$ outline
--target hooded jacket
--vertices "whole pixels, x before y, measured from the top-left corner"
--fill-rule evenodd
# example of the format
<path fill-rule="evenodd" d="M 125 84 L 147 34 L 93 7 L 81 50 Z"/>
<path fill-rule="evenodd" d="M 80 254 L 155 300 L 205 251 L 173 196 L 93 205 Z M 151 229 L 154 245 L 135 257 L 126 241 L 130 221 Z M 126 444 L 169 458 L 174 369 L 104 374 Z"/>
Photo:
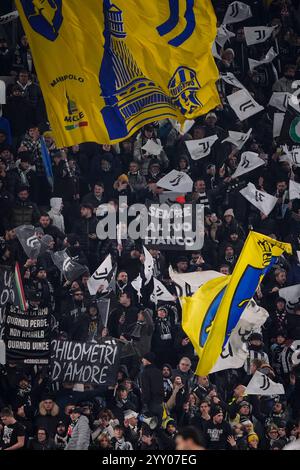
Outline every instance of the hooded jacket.
<path fill-rule="evenodd" d="M 61 232 L 65 233 L 64 217 L 63 217 L 61 213 L 62 203 L 62 198 L 56 197 L 50 199 L 50 203 L 51 209 L 48 213 L 50 217 L 52 220 L 52 224 L 58 228 Z"/>

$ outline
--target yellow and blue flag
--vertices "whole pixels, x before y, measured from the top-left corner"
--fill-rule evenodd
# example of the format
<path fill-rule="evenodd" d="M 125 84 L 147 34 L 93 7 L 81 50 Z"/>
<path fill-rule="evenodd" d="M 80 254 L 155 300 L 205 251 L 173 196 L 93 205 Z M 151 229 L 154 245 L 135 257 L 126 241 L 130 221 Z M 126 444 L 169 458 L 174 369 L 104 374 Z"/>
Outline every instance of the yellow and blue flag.
<path fill-rule="evenodd" d="M 205 113 L 219 104 L 219 98 L 215 83 L 218 78 L 218 72 L 211 51 L 216 34 L 216 17 L 210 0 L 153 0 L 146 2 L 142 0 L 66 0 L 15 0 L 32 51 L 35 65 L 45 101 L 48 115 L 57 146 L 69 146 L 86 141 L 109 143 L 123 141 L 147 123 L 167 118 L 173 118 L 183 122 Z"/>
<path fill-rule="evenodd" d="M 199 357 L 199 361 L 196 373 L 200 375 L 206 375 L 210 372 L 221 353 L 229 338 L 232 331 L 237 324 L 247 304 L 254 295 L 257 288 L 264 276 L 275 263 L 278 257 L 284 252 L 291 254 L 292 249 L 290 244 L 281 242 L 264 235 L 251 231 L 248 236 L 233 272 L 231 276 L 218 277 L 205 283 L 192 297 L 183 299 L 182 326 L 192 343 Z"/>

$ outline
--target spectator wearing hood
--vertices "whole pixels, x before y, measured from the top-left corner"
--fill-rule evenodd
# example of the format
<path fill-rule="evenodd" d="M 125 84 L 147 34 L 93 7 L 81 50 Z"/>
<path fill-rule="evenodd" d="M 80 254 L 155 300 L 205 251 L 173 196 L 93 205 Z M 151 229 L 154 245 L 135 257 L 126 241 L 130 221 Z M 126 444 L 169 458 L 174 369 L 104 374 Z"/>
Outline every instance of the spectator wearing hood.
<path fill-rule="evenodd" d="M 63 208 L 63 205 L 62 198 L 51 198 L 50 200 L 50 204 L 51 208 L 48 214 L 50 216 L 53 226 L 57 228 L 63 234 L 65 233 L 65 229 L 64 218 L 61 212 Z"/>
<path fill-rule="evenodd" d="M 222 225 L 218 227 L 216 235 L 216 238 L 220 243 L 230 239 L 230 234 L 234 231 L 239 234 L 238 235 L 240 239 L 244 238 L 244 232 L 242 228 L 235 219 L 233 209 L 227 209 L 224 213 L 223 217 L 223 221 Z"/>

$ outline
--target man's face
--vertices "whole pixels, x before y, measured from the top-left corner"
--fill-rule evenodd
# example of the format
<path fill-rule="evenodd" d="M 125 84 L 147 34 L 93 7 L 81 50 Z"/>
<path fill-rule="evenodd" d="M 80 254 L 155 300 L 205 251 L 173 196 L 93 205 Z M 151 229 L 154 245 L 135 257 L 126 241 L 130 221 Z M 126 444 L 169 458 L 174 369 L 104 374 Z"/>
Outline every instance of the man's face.
<path fill-rule="evenodd" d="M 29 79 L 29 75 L 26 73 L 20 73 L 19 76 L 19 81 L 22 85 L 26 85 L 26 83 L 27 83 Z"/>
<path fill-rule="evenodd" d="M 201 403 L 200 408 L 200 412 L 201 414 L 205 414 L 209 413 L 210 408 L 208 404 L 206 403 Z"/>
<path fill-rule="evenodd" d="M 40 430 L 42 429 L 38 430 L 37 435 L 38 441 L 40 442 L 44 442 L 46 439 L 46 431 L 44 430 Z"/>
<path fill-rule="evenodd" d="M 1 157 L 7 162 L 9 162 L 13 160 L 13 154 L 7 149 L 6 149 L 1 152 Z"/>
<path fill-rule="evenodd" d="M 232 247 L 227 247 L 225 251 L 225 256 L 228 257 L 232 257 L 234 255 L 234 251 Z"/>
<path fill-rule="evenodd" d="M 95 185 L 94 189 L 94 193 L 96 197 L 101 197 L 104 191 L 103 187 L 98 185 Z"/>
<path fill-rule="evenodd" d="M 3 424 L 3 425 L 7 425 L 11 424 L 12 418 L 12 417 L 7 416 L 3 416 L 1 419 L 1 420 Z"/>
<path fill-rule="evenodd" d="M 251 340 L 250 343 L 250 345 L 255 347 L 258 348 L 262 346 L 262 341 L 260 340 Z"/>
<path fill-rule="evenodd" d="M 199 376 L 198 379 L 198 384 L 204 387 L 208 387 L 209 383 L 209 380 L 207 376 Z"/>
<path fill-rule="evenodd" d="M 101 168 L 103 172 L 104 171 L 106 172 L 110 170 L 110 163 L 106 160 L 102 160 L 101 164 Z"/>
<path fill-rule="evenodd" d="M 234 233 L 230 234 L 230 239 L 235 242 L 236 241 L 238 240 L 238 234 L 237 233 Z"/>
<path fill-rule="evenodd" d="M 57 428 L 57 433 L 60 435 L 64 435 L 66 430 L 65 426 L 63 425 L 59 425 Z"/>
<path fill-rule="evenodd" d="M 126 153 L 127 153 L 131 152 L 132 148 L 132 143 L 129 141 L 124 141 L 123 144 L 123 148 Z"/>
<path fill-rule="evenodd" d="M 83 299 L 83 293 L 78 291 L 79 292 L 75 292 L 74 295 L 74 300 L 77 301 L 82 301 Z"/>
<path fill-rule="evenodd" d="M 247 415 L 248 415 L 250 411 L 249 406 L 245 405 L 243 405 L 240 409 L 240 413 L 238 414 Z"/>
<path fill-rule="evenodd" d="M 54 404 L 53 400 L 45 400 L 44 402 L 44 406 L 46 411 L 49 412 L 51 411 L 54 405 Z"/>
<path fill-rule="evenodd" d="M 30 166 L 29 162 L 25 161 L 21 161 L 23 162 L 20 162 L 20 168 L 25 171 L 30 167 Z"/>
<path fill-rule="evenodd" d="M 218 413 L 215 417 L 214 415 L 213 421 L 214 419 L 215 424 L 221 424 L 223 420 L 223 413 Z"/>
<path fill-rule="evenodd" d="M 285 272 L 281 272 L 279 273 L 278 273 L 276 277 L 276 281 L 280 284 L 284 284 L 286 281 L 286 274 Z"/>
<path fill-rule="evenodd" d="M 27 190 L 24 190 L 18 193 L 19 200 L 20 199 L 22 201 L 26 201 L 28 199 L 29 195 L 29 194 Z"/>
<path fill-rule="evenodd" d="M 122 282 L 126 284 L 128 281 L 128 276 L 126 272 L 120 272 L 118 276 L 117 280 Z"/>
<path fill-rule="evenodd" d="M 22 379 L 19 383 L 19 387 L 22 389 L 26 389 L 29 384 L 29 383 L 26 379 Z"/>
<path fill-rule="evenodd" d="M 145 136 L 147 139 L 151 139 L 153 136 L 153 130 L 145 130 Z"/>
<path fill-rule="evenodd" d="M 37 139 L 39 136 L 39 132 L 38 128 L 34 127 L 36 128 L 30 128 L 28 132 L 29 136 L 33 139 Z"/>
<path fill-rule="evenodd" d="M 126 306 L 127 306 L 127 305 L 129 301 L 129 299 L 126 294 L 122 294 L 120 297 L 119 302 L 121 305 Z"/>
<path fill-rule="evenodd" d="M 287 188 L 287 186 L 286 182 L 281 182 L 277 183 L 277 190 L 279 193 L 283 193 Z"/>
<path fill-rule="evenodd" d="M 214 116 L 210 116 L 206 118 L 205 123 L 208 125 L 206 126 L 213 127 L 216 125 L 217 120 Z"/>
<path fill-rule="evenodd" d="M 40 219 L 40 225 L 45 228 L 47 228 L 50 224 L 50 217 L 46 216 L 41 216 Z"/>
<path fill-rule="evenodd" d="M 120 399 L 122 400 L 126 400 L 128 396 L 128 391 L 126 390 L 122 390 L 118 392 L 119 396 Z"/>
<path fill-rule="evenodd" d="M 177 263 L 177 267 L 179 272 L 186 272 L 188 268 L 188 262 L 184 261 L 181 261 Z"/>
<path fill-rule="evenodd" d="M 220 273 L 225 274 L 223 275 L 228 275 L 230 274 L 229 267 L 225 266 L 222 266 L 220 269 Z"/>
<path fill-rule="evenodd" d="M 286 435 L 286 431 L 285 427 L 281 428 L 278 428 L 278 433 L 280 438 L 284 438 Z"/>
<path fill-rule="evenodd" d="M 85 207 L 83 207 L 80 209 L 81 217 L 86 218 L 88 218 L 90 214 L 90 212 L 91 212 L 89 208 Z"/>
<path fill-rule="evenodd" d="M 131 162 L 129 166 L 129 171 L 132 173 L 137 173 L 138 171 L 138 166 L 135 162 Z"/>
<path fill-rule="evenodd" d="M 2 132 L 0 132 L 0 143 L 4 143 L 6 139 L 6 134 Z"/>
<path fill-rule="evenodd" d="M 288 68 L 285 72 L 285 77 L 291 80 L 294 79 L 296 73 L 296 69 L 294 68 Z"/>
<path fill-rule="evenodd" d="M 179 369 L 183 372 L 188 372 L 190 369 L 191 365 L 190 361 L 186 360 L 188 359 L 184 359 L 180 361 L 179 365 Z"/>
<path fill-rule="evenodd" d="M 162 319 L 167 317 L 167 312 L 163 309 L 159 309 L 157 312 L 157 316 L 160 318 L 162 318 Z"/>
<path fill-rule="evenodd" d="M 205 129 L 200 127 L 196 127 L 194 130 L 193 135 L 194 139 L 201 139 L 205 137 Z"/>
<path fill-rule="evenodd" d="M 138 422 L 137 418 L 136 417 L 132 417 L 129 419 L 129 423 L 132 427 L 136 427 Z"/>
<path fill-rule="evenodd" d="M 276 307 L 277 305 L 277 309 L 280 313 L 281 312 L 285 310 L 285 303 L 281 301 L 279 301 L 278 303 L 277 301 Z"/>
<path fill-rule="evenodd" d="M 282 404 L 278 402 L 279 403 L 275 403 L 274 408 L 274 412 L 276 413 L 280 413 L 282 410 Z"/>
<path fill-rule="evenodd" d="M 164 378 L 168 378 L 170 375 L 170 371 L 167 367 L 163 367 L 162 372 Z"/>
<path fill-rule="evenodd" d="M 195 191 L 200 193 L 204 193 L 206 189 L 206 186 L 204 181 L 202 180 L 197 180 L 195 183 Z"/>
<path fill-rule="evenodd" d="M 80 414 L 78 413 L 76 413 L 72 411 L 70 415 L 72 421 L 76 421 L 80 416 Z"/>
<path fill-rule="evenodd" d="M 118 428 L 114 430 L 114 434 L 116 439 L 121 439 L 123 437 L 123 433 L 122 429 L 120 429 Z"/>

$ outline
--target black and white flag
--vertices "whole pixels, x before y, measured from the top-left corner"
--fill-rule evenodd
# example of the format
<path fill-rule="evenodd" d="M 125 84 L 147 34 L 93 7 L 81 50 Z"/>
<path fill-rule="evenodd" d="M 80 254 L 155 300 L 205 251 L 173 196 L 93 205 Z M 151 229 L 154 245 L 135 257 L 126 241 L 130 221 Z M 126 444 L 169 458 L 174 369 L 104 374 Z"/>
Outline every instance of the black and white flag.
<path fill-rule="evenodd" d="M 218 136 L 217 135 L 213 135 L 213 136 L 206 137 L 202 139 L 196 140 L 190 140 L 185 142 L 192 159 L 194 160 L 198 160 L 203 158 L 209 155 L 211 151 L 211 149 L 214 143 L 218 140 Z"/>
<path fill-rule="evenodd" d="M 284 388 L 282 384 L 274 382 L 266 375 L 258 371 L 256 371 L 249 383 L 245 391 L 245 395 L 261 395 L 265 396 L 278 395 L 285 394 Z"/>
<path fill-rule="evenodd" d="M 289 183 L 289 200 L 300 199 L 300 183 L 298 183 L 292 180 L 290 180 Z"/>
<path fill-rule="evenodd" d="M 31 225 L 23 225 L 16 227 L 15 231 L 18 239 L 22 246 L 28 258 L 33 259 L 37 259 L 40 253 L 41 247 L 41 237 L 37 230 L 37 228 Z"/>
<path fill-rule="evenodd" d="M 227 131 L 229 132 L 229 136 L 225 139 L 222 142 L 222 143 L 227 142 L 231 143 L 237 147 L 237 149 L 241 150 L 242 148 L 248 140 L 252 132 L 252 128 L 251 127 L 247 133 L 243 133 L 234 131 Z"/>
<path fill-rule="evenodd" d="M 248 59 L 250 71 L 257 67 L 261 65 L 271 63 L 278 54 L 277 54 L 273 48 L 272 46 L 266 54 L 264 58 L 258 61 L 250 58 Z"/>
<path fill-rule="evenodd" d="M 244 27 L 244 31 L 246 42 L 248 46 L 256 44 L 265 42 L 268 38 L 270 38 L 273 32 L 276 27 L 275 26 L 271 27 L 263 26 L 256 26 L 252 27 Z"/>
<path fill-rule="evenodd" d="M 111 255 L 109 254 L 97 269 L 88 280 L 87 283 L 88 288 L 91 295 L 95 295 L 97 293 L 100 286 L 104 286 L 102 292 L 107 291 L 109 283 L 108 279 L 109 273 L 113 270 Z"/>
<path fill-rule="evenodd" d="M 257 103 L 254 99 L 249 93 L 246 89 L 242 89 L 228 96 L 227 97 L 228 102 L 231 107 L 236 114 L 240 121 L 243 121 L 251 116 L 256 114 L 264 109 L 264 107 Z"/>
<path fill-rule="evenodd" d="M 261 327 L 266 321 L 269 315 L 267 311 L 261 307 L 257 305 L 255 301 L 251 299 L 244 311 L 238 323 L 232 332 L 229 339 L 218 360 L 211 371 L 212 373 L 227 369 L 235 368 L 239 368 L 243 366 L 248 356 L 248 350 L 247 341 L 250 335 L 254 332 L 259 332 Z"/>
<path fill-rule="evenodd" d="M 175 301 L 174 297 L 168 290 L 164 285 L 163 283 L 158 280 L 159 279 L 154 278 L 153 280 L 154 288 L 152 293 L 150 297 L 150 300 L 157 305 L 158 301 Z"/>
<path fill-rule="evenodd" d="M 75 261 L 67 254 L 66 250 L 61 250 L 63 251 L 58 251 L 51 254 L 51 259 L 52 257 L 53 262 L 61 272 L 67 281 L 72 282 L 76 279 L 80 277 L 81 275 L 87 271 L 87 267 L 84 266 Z"/>
<path fill-rule="evenodd" d="M 250 6 L 244 3 L 237 1 L 235 1 L 229 5 L 225 14 L 222 24 L 226 24 L 225 25 L 244 21 L 245 20 L 252 17 L 252 14 Z"/>
<path fill-rule="evenodd" d="M 289 101 L 291 94 L 287 92 L 273 92 L 273 93 L 268 104 L 268 105 L 278 109 L 279 110 L 283 112 L 286 112 Z"/>
<path fill-rule="evenodd" d="M 154 268 L 154 259 L 150 253 L 144 245 L 143 247 L 145 260 L 144 258 L 144 273 L 146 281 L 145 284 L 146 285 L 148 284 L 153 276 Z"/>
<path fill-rule="evenodd" d="M 286 311 L 289 313 L 293 313 L 294 309 L 294 307 L 300 303 L 300 284 L 296 284 L 298 285 L 294 285 L 287 287 L 279 289 L 278 293 L 280 297 L 282 297 L 286 302 Z"/>
<path fill-rule="evenodd" d="M 263 165 L 264 165 L 265 162 L 259 157 L 257 153 L 249 151 L 242 153 L 241 158 L 241 159 L 235 172 L 232 176 L 232 178 L 237 178 Z"/>
<path fill-rule="evenodd" d="M 186 193 L 191 192 L 193 188 L 193 180 L 186 173 L 175 170 L 173 170 L 166 175 L 157 182 L 157 186 L 165 189 L 177 192 Z"/>
<path fill-rule="evenodd" d="M 141 291 L 142 287 L 142 283 L 143 283 L 141 275 L 139 274 L 131 283 L 132 287 L 137 291 L 138 299 L 139 303 L 140 301 L 142 296 Z"/>
<path fill-rule="evenodd" d="M 240 89 L 245 89 L 244 85 L 237 79 L 233 73 L 229 72 L 227 73 L 222 73 L 220 74 L 220 78 L 227 83 L 227 84 Z"/>
<path fill-rule="evenodd" d="M 274 138 L 280 136 L 283 125 L 285 114 L 286 113 L 274 113 L 273 120 L 273 136 Z"/>
<path fill-rule="evenodd" d="M 223 48 L 226 42 L 232 38 L 236 36 L 236 34 L 228 30 L 224 24 L 217 29 L 217 33 L 215 41 L 217 44 Z"/>
<path fill-rule="evenodd" d="M 271 213 L 275 206 L 277 201 L 277 198 L 265 192 L 258 190 L 253 183 L 248 183 L 248 185 L 239 192 L 253 205 L 267 216 Z"/>

